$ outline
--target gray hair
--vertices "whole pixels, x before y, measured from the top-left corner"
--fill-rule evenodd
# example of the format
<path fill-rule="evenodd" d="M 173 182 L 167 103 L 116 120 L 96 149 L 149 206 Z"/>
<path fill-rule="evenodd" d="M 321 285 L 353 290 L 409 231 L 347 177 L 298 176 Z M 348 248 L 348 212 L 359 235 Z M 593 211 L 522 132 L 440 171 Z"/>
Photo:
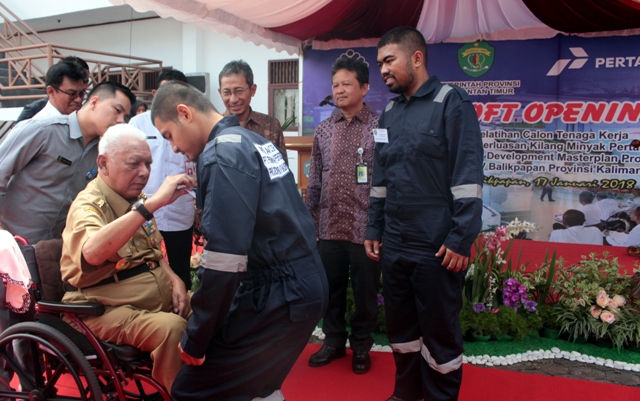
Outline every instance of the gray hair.
<path fill-rule="evenodd" d="M 243 60 L 235 60 L 228 63 L 224 66 L 222 70 L 219 74 L 219 85 L 220 87 L 222 77 L 225 77 L 234 74 L 239 74 L 243 75 L 245 79 L 248 86 L 252 87 L 254 83 L 254 78 L 252 70 L 248 63 Z"/>
<path fill-rule="evenodd" d="M 122 149 L 124 145 L 125 139 L 133 139 L 141 141 L 146 141 L 146 134 L 134 126 L 127 124 L 117 124 L 107 129 L 107 130 L 100 140 L 98 145 L 99 155 L 111 154 L 111 153 Z"/>

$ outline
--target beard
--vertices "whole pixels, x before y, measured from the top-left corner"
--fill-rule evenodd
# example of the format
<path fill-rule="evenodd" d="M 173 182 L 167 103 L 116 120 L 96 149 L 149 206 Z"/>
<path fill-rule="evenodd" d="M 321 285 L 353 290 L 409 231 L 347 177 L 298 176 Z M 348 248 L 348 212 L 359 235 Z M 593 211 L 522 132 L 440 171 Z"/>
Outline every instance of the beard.
<path fill-rule="evenodd" d="M 392 86 L 388 86 L 388 90 L 392 93 L 398 94 L 402 94 L 408 91 L 415 79 L 415 74 L 410 62 L 407 62 L 405 70 L 401 80 L 398 79 L 396 75 L 391 73 L 387 74 L 387 76 L 391 76 L 395 82 Z"/>

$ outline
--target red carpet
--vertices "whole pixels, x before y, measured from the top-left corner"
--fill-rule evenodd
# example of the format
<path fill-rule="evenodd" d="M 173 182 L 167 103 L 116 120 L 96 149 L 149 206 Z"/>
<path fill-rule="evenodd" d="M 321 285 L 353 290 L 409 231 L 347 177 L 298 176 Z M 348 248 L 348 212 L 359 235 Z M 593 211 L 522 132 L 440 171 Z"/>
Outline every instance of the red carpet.
<path fill-rule="evenodd" d="M 623 401 L 640 400 L 640 388 L 598 383 L 532 374 L 527 374 L 490 368 L 482 368 L 466 364 L 463 368 L 463 383 L 459 401 L 511 401 L 515 400 L 558 401 L 597 401 L 608 400 Z M 364 375 L 357 375 L 351 372 L 351 354 L 349 350 L 346 358 L 339 359 L 324 367 L 318 368 L 310 368 L 307 363 L 310 355 L 321 346 L 309 344 L 305 349 L 284 384 L 283 391 L 287 401 L 385 401 L 392 393 L 395 368 L 391 353 L 371 352 L 372 370 Z"/>

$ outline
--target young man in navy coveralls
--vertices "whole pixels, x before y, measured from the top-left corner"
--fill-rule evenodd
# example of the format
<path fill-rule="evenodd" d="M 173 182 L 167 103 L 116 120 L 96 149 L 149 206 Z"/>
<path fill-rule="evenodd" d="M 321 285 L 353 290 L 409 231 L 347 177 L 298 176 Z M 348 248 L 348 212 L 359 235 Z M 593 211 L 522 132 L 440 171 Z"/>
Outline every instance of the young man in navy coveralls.
<path fill-rule="evenodd" d="M 191 299 L 192 313 L 180 346 L 184 366 L 173 384 L 172 394 L 173 400 L 210 400 L 223 401 L 284 400 L 281 390 L 282 383 L 308 341 L 313 330 L 326 309 L 328 294 L 326 276 L 317 252 L 314 223 L 298 192 L 297 187 L 280 151 L 268 140 L 240 126 L 236 116 L 222 117 L 203 94 L 190 85 L 174 81 L 161 86 L 152 103 L 152 120 L 164 138 L 169 140 L 174 151 L 183 153 L 191 160 L 197 160 L 197 207 L 203 211 L 202 234 L 207 241 L 199 270 L 200 286 Z"/>
<path fill-rule="evenodd" d="M 391 92 L 399 94 L 386 107 L 379 120 L 379 128 L 375 136 L 374 168 L 365 245 L 369 258 L 381 260 L 388 336 L 394 353 L 396 372 L 394 394 L 388 401 L 409 400 L 457 400 L 461 383 L 463 344 L 459 321 L 465 272 L 469 259 L 471 246 L 481 227 L 483 168 L 483 147 L 476 112 L 466 92 L 452 85 L 442 84 L 435 76 L 429 77 L 426 66 L 427 60 L 426 43 L 421 33 L 413 28 L 401 27 L 387 32 L 378 42 L 378 61 L 384 81 Z"/>

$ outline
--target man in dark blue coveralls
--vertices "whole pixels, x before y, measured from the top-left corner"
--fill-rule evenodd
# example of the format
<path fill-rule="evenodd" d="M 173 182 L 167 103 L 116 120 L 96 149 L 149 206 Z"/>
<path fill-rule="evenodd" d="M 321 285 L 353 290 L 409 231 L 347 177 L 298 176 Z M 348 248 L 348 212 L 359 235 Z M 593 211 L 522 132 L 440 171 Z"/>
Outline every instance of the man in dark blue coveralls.
<path fill-rule="evenodd" d="M 426 68 L 427 58 L 426 43 L 421 33 L 413 28 L 401 27 L 387 32 L 378 43 L 378 61 L 384 81 L 391 92 L 399 94 L 386 107 L 379 120 L 379 130 L 375 131 L 374 169 L 365 246 L 369 258 L 381 261 L 388 335 L 394 354 L 396 372 L 394 394 L 388 401 L 409 400 L 457 400 L 462 376 L 463 340 L 458 318 L 462 303 L 462 290 L 471 247 L 481 227 L 483 168 L 483 148 L 476 112 L 466 92 L 452 85 L 442 84 L 435 76 L 430 78 Z"/>
<path fill-rule="evenodd" d="M 308 341 L 313 330 L 327 307 L 328 287 L 323 267 L 317 252 L 314 223 L 298 192 L 292 175 L 280 151 L 268 140 L 240 126 L 236 116 L 222 117 L 203 94 L 188 84 L 175 81 L 165 84 L 157 92 L 152 105 L 152 120 L 164 138 L 169 140 L 174 151 L 183 153 L 191 160 L 197 160 L 197 207 L 203 210 L 201 229 L 206 242 L 199 271 L 200 287 L 193 295 L 191 302 L 193 312 L 180 345 L 182 358 L 186 364 L 179 373 L 172 387 L 173 400 L 210 400 L 223 401 L 284 400 L 281 390 L 282 383 Z"/>

